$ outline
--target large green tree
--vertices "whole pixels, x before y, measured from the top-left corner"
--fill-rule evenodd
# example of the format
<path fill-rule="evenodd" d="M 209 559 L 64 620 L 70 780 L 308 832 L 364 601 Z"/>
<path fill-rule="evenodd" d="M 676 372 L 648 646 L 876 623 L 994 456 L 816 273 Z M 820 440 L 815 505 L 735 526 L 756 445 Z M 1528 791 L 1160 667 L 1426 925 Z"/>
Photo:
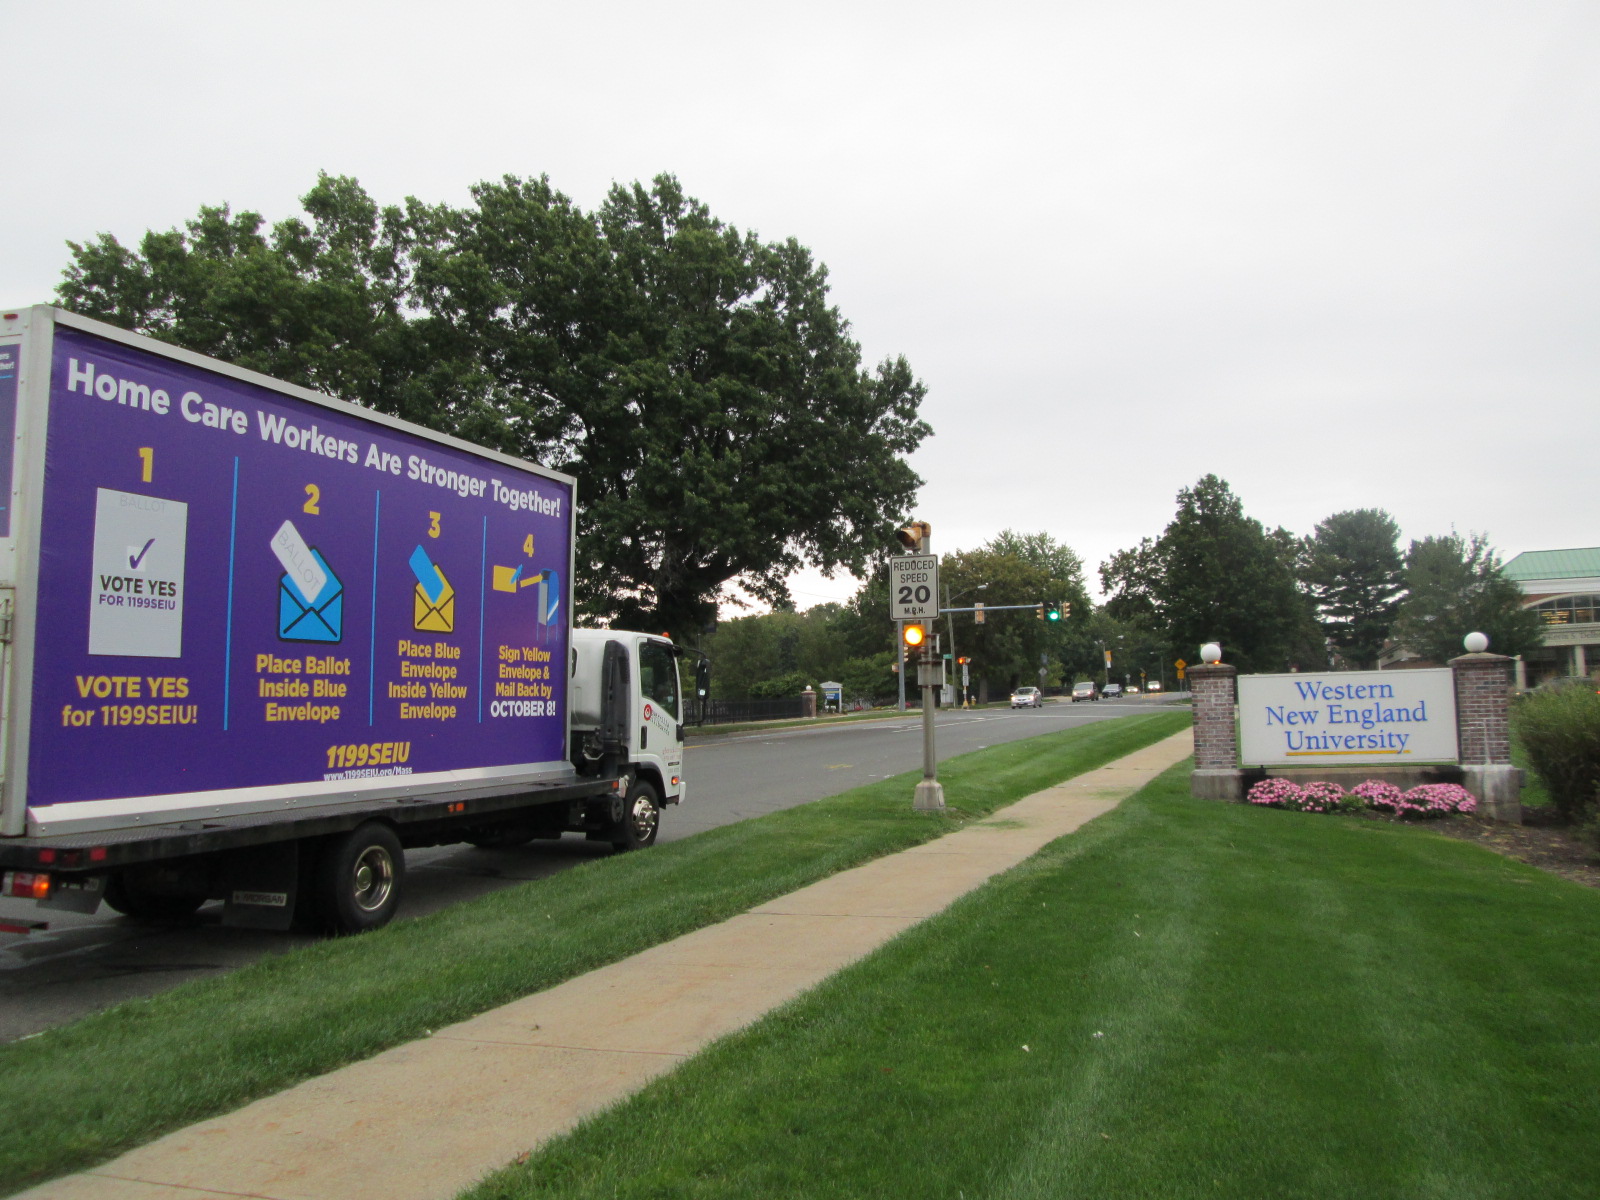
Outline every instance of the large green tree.
<path fill-rule="evenodd" d="M 1308 603 L 1296 587 L 1292 566 L 1293 538 L 1282 530 L 1269 533 L 1258 521 L 1245 515 L 1240 501 L 1225 481 L 1210 473 L 1178 494 L 1176 515 L 1158 540 L 1114 556 L 1101 567 L 1102 581 L 1110 597 L 1106 608 L 1121 619 L 1142 619 L 1166 635 L 1169 645 L 1190 662 L 1202 643 L 1215 640 L 1223 644 L 1226 660 L 1248 671 L 1279 670 L 1294 662 L 1302 646 L 1309 617 Z"/>
<path fill-rule="evenodd" d="M 1063 656 L 1063 648 L 1073 642 L 1087 623 L 1091 607 L 1083 579 L 1081 559 L 1071 549 L 1046 533 L 1024 534 L 1007 529 L 979 549 L 946 555 L 940 577 L 953 606 L 965 608 L 981 600 L 986 606 L 1023 605 L 1069 606 L 1061 622 L 1040 621 L 1034 611 L 1014 610 L 989 613 L 980 625 L 970 613 L 953 614 L 939 622 L 940 634 L 954 633 L 956 651 L 973 659 L 971 672 L 981 700 L 993 689 L 1009 689 L 1021 684 L 1038 684 L 1041 663 L 1053 674 Z"/>
<path fill-rule="evenodd" d="M 1334 514 L 1321 521 L 1301 545 L 1300 575 L 1312 598 L 1324 632 L 1341 655 L 1358 669 L 1373 669 L 1388 638 L 1403 589 L 1398 525 L 1389 514 L 1379 509 L 1357 509 Z"/>
<path fill-rule="evenodd" d="M 804 564 L 862 572 L 921 483 L 904 460 L 932 431 L 917 415 L 925 390 L 902 357 L 865 370 L 847 323 L 828 301 L 827 271 L 797 241 L 767 242 L 722 223 L 669 176 L 612 190 L 596 213 L 585 213 L 543 179 L 479 184 L 469 205 L 378 207 L 353 179 L 324 176 L 304 199 L 306 214 L 264 230 L 259 214 L 208 207 L 182 230 L 147 234 L 133 251 L 107 235 L 77 245 L 58 296 L 70 308 L 567 471 L 579 479 L 580 517 L 575 587 L 579 606 L 590 618 L 690 634 L 710 620 L 724 585 L 735 581 L 762 600 L 783 601 L 785 576 Z"/>
<path fill-rule="evenodd" d="M 1403 581 L 1407 590 L 1394 623 L 1394 637 L 1402 646 L 1440 665 L 1465 652 L 1462 639 L 1472 631 L 1488 635 L 1492 652 L 1514 656 L 1532 651 L 1542 644 L 1542 623 L 1537 613 L 1522 607 L 1522 593 L 1515 583 L 1504 575 L 1499 558 L 1484 535 L 1474 533 L 1466 538 L 1454 533 L 1412 541 L 1406 555 Z"/>

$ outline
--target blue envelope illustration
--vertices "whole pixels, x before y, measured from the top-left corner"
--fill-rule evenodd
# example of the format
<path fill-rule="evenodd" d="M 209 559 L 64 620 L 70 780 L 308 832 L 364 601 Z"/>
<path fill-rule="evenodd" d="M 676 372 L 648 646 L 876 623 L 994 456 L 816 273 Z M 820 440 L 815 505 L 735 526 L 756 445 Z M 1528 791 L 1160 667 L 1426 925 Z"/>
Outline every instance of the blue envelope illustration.
<path fill-rule="evenodd" d="M 539 583 L 538 606 L 538 624 L 547 625 L 555 623 L 560 601 L 559 573 L 554 570 L 548 570 L 542 573 L 543 577 Z"/>
<path fill-rule="evenodd" d="M 287 641 L 322 643 L 336 643 L 342 640 L 343 584 L 314 547 L 308 549 L 317 565 L 327 577 L 315 596 L 304 596 L 298 581 L 286 572 L 279 577 L 279 593 L 278 638 Z"/>

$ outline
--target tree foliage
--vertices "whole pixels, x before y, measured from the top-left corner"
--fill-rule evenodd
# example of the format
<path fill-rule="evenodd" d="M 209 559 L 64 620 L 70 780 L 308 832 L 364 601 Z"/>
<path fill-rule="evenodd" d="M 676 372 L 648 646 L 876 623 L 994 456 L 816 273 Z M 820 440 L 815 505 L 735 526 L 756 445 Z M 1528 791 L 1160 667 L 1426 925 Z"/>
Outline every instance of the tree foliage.
<path fill-rule="evenodd" d="M 1323 520 L 1301 546 L 1300 573 L 1315 605 L 1324 632 L 1343 657 L 1360 670 L 1374 668 L 1390 632 L 1403 590 L 1401 554 L 1398 545 L 1399 529 L 1392 517 L 1381 509 L 1362 509 L 1336 513 Z"/>
<path fill-rule="evenodd" d="M 952 607 L 968 607 L 981 600 L 986 606 L 1056 604 L 1070 606 L 1060 622 L 1041 621 L 1029 610 L 988 613 L 980 626 L 972 613 L 953 614 L 940 623 L 941 633 L 953 633 L 958 654 L 973 658 L 971 673 L 982 698 L 992 689 L 1007 690 L 1022 684 L 1038 684 L 1041 662 L 1053 673 L 1065 647 L 1077 637 L 1089 618 L 1091 606 L 1085 587 L 1081 560 L 1072 550 L 1045 533 L 1024 534 L 1006 529 L 979 549 L 945 556 L 941 577 Z"/>
<path fill-rule="evenodd" d="M 1284 531 L 1267 532 L 1259 521 L 1248 517 L 1226 482 L 1210 474 L 1178 493 L 1176 514 L 1159 539 L 1113 556 L 1100 570 L 1109 598 L 1106 608 L 1119 619 L 1144 621 L 1167 636 L 1169 646 L 1191 661 L 1200 644 L 1214 640 L 1223 644 L 1226 660 L 1248 671 L 1283 669 L 1302 651 L 1310 618 L 1308 604 L 1297 588 L 1292 568 L 1294 539 Z"/>
<path fill-rule="evenodd" d="M 1512 656 L 1531 652 L 1542 644 L 1542 625 L 1537 613 L 1522 607 L 1522 592 L 1503 572 L 1499 558 L 1484 535 L 1475 533 L 1466 538 L 1454 532 L 1412 541 L 1405 556 L 1404 581 L 1407 592 L 1393 625 L 1396 640 L 1422 657 L 1441 665 L 1464 652 L 1463 639 L 1470 631 L 1488 635 L 1492 652 Z"/>
<path fill-rule="evenodd" d="M 407 203 L 381 209 L 353 179 L 323 176 L 303 200 L 307 214 L 264 229 L 260 214 L 207 207 L 181 231 L 150 232 L 133 251 L 107 235 L 76 245 L 58 297 L 69 308 L 569 472 L 579 479 L 577 604 L 590 618 L 693 634 L 714 615 L 717 596 L 730 581 L 768 602 L 786 600 L 784 577 L 804 564 L 863 572 L 921 483 L 904 460 L 932 431 L 917 415 L 925 390 L 902 357 L 866 370 L 844 319 L 828 301 L 827 272 L 798 241 L 767 242 L 728 226 L 665 174 L 649 185 L 615 186 L 596 213 L 585 213 L 542 178 L 479 184 L 466 208 Z"/>
<path fill-rule="evenodd" d="M 1063 603 L 1071 607 L 1062 622 L 1041 622 L 1031 610 L 994 612 L 982 626 L 969 613 L 944 614 L 931 626 L 945 652 L 973 658 L 972 677 L 980 691 L 1037 682 L 1041 655 L 1055 674 L 1062 650 L 1092 618 L 1079 557 L 1045 533 L 1022 534 L 1006 530 L 980 549 L 947 555 L 942 563 L 943 607 L 967 607 L 979 599 L 989 605 Z M 890 665 L 896 661 L 896 631 L 890 617 L 887 565 L 880 562 L 853 597 L 843 605 L 821 605 L 800 614 L 780 611 L 723 622 L 704 644 L 713 661 L 714 693 L 720 697 L 741 698 L 768 693 L 791 694 L 799 677 L 814 686 L 828 678 L 844 684 L 846 698 L 888 699 L 899 689 Z"/>

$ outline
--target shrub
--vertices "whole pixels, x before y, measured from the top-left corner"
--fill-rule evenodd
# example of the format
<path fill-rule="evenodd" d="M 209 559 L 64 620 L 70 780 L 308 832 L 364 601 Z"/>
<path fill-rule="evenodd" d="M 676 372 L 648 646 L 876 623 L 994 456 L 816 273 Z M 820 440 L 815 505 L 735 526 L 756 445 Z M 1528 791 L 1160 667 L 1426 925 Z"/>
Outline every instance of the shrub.
<path fill-rule="evenodd" d="M 1533 693 L 1521 698 L 1510 712 L 1513 728 L 1533 768 L 1543 782 L 1555 807 L 1568 821 L 1581 822 L 1595 804 L 1600 780 L 1600 696 L 1585 682 Z"/>
<path fill-rule="evenodd" d="M 1267 806 L 1285 808 L 1296 808 L 1303 795 L 1301 787 L 1288 780 L 1279 778 L 1268 778 L 1255 783 L 1246 794 L 1249 803 Z"/>
<path fill-rule="evenodd" d="M 1400 816 L 1410 818 L 1430 818 L 1446 816 L 1456 813 L 1472 813 L 1476 811 L 1476 799 L 1463 786 L 1456 784 L 1424 784 L 1410 789 L 1401 796 L 1396 810 Z"/>
<path fill-rule="evenodd" d="M 1302 786 L 1281 778 L 1270 778 L 1254 784 L 1246 795 L 1250 803 L 1305 812 L 1328 813 L 1366 806 L 1407 819 L 1426 819 L 1476 811 L 1476 799 L 1462 786 L 1455 784 L 1423 784 L 1406 791 L 1391 783 L 1369 780 L 1357 785 L 1348 795 L 1335 782 L 1317 781 Z"/>
<path fill-rule="evenodd" d="M 1305 785 L 1302 790 L 1302 798 L 1298 807 L 1302 811 L 1326 813 L 1336 811 L 1344 806 L 1345 794 L 1342 788 L 1332 782 L 1316 781 Z"/>
<path fill-rule="evenodd" d="M 1391 783 L 1375 780 L 1368 780 L 1352 788 L 1352 794 L 1369 807 L 1382 811 L 1394 812 L 1403 794 L 1402 789 Z"/>

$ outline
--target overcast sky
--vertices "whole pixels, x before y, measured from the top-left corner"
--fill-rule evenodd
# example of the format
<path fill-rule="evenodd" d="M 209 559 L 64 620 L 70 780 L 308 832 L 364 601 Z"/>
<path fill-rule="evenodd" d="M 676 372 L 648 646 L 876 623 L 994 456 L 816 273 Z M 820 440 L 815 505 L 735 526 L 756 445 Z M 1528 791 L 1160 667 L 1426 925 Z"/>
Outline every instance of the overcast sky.
<path fill-rule="evenodd" d="M 936 551 L 975 548 L 1003 528 L 1049 531 L 1094 567 L 1170 521 L 1178 489 L 1213 471 L 1229 481 L 1252 517 L 1302 533 L 1344 508 L 1387 508 L 1407 536 L 1484 531 L 1502 554 L 1600 544 L 1595 482 L 1600 418 L 1600 5 L 1536 0 L 1015 3 L 375 3 L 43 3 L 0 0 L 5 64 L 0 73 L 0 306 L 49 300 L 74 241 L 108 230 L 129 244 L 223 202 L 283 219 L 321 171 L 355 176 L 378 201 L 463 201 L 475 180 L 543 174 L 587 209 L 612 185 L 671 171 L 721 219 L 772 240 L 795 236 L 829 266 L 834 298 L 870 362 L 903 353 L 929 389 L 924 415 L 936 432 L 912 461 L 926 482 L 914 515 L 933 522 Z M 799 606 L 850 594 L 853 581 L 796 581 Z"/>

